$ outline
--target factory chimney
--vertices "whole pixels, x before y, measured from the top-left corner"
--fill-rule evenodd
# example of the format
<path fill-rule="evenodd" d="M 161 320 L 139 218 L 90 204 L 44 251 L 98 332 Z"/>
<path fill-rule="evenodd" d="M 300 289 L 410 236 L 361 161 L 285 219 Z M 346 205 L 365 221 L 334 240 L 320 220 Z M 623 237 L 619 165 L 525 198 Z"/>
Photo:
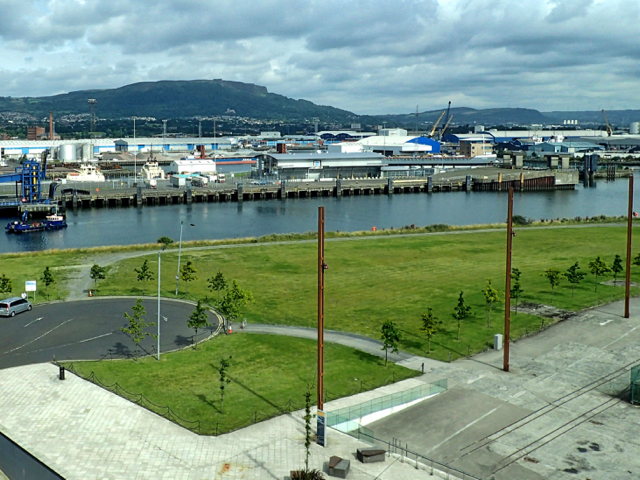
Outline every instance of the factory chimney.
<path fill-rule="evenodd" d="M 49 129 L 50 135 L 49 133 L 50 139 L 50 140 L 54 140 L 53 124 L 53 120 L 52 113 L 50 110 L 49 115 Z"/>

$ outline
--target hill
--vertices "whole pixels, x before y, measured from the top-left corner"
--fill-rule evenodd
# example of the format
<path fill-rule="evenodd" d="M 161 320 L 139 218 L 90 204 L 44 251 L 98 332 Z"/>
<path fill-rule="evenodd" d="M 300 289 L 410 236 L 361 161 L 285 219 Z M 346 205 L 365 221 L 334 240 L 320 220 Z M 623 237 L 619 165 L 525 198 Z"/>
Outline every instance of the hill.
<path fill-rule="evenodd" d="M 49 97 L 26 97 L 22 98 L 0 97 L 0 112 L 19 112 L 45 118 L 51 110 L 58 116 L 69 114 L 89 114 L 88 98 L 97 99 L 96 115 L 102 118 L 116 118 L 136 116 L 163 118 L 173 118 L 232 114 L 241 117 L 268 119 L 297 120 L 319 118 L 320 122 L 353 120 L 359 118 L 354 113 L 328 106 L 321 106 L 305 100 L 296 100 L 277 94 L 269 93 L 266 87 L 238 82 L 232 82 L 218 79 L 212 80 L 142 82 L 113 89 L 77 91 Z"/>

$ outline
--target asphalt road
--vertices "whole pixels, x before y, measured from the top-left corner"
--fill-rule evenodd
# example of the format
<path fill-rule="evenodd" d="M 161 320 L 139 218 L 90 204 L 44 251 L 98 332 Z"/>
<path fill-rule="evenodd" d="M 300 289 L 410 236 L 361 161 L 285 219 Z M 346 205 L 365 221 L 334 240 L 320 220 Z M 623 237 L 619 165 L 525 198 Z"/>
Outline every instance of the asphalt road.
<path fill-rule="evenodd" d="M 125 311 L 132 315 L 131 307 L 135 304 L 136 298 L 94 298 L 78 301 L 54 303 L 35 306 L 32 311 L 19 314 L 14 317 L 0 317 L 0 369 L 29 364 L 51 361 L 55 355 L 56 360 L 86 360 L 108 358 L 127 358 L 134 355 L 135 345 L 131 338 L 120 329 L 129 323 L 124 316 Z M 179 349 L 192 344 L 194 340 L 194 330 L 187 327 L 187 319 L 194 309 L 194 304 L 170 299 L 161 299 L 161 316 L 167 318 L 161 321 L 161 353 Z M 155 298 L 145 298 L 146 321 L 155 323 L 157 319 L 157 302 Z M 209 311 L 209 322 L 213 326 L 198 332 L 198 341 L 208 337 L 219 327 L 218 315 Z M 141 354 L 156 354 L 157 340 L 150 336 L 140 342 Z M 157 326 L 148 328 L 149 333 L 157 333 Z"/>

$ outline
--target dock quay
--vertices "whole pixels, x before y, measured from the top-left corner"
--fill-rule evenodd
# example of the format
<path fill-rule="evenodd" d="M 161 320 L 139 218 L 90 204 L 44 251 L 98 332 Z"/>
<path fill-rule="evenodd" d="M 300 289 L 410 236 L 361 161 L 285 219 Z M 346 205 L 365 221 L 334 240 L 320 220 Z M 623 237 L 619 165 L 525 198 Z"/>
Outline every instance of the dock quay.
<path fill-rule="evenodd" d="M 131 188 L 115 188 L 67 189 L 61 194 L 60 205 L 66 208 L 109 208 L 155 206 L 200 203 L 230 202 L 277 199 L 281 200 L 303 198 L 404 194 L 417 193 L 435 193 L 461 191 L 507 191 L 510 187 L 522 192 L 531 191 L 574 189 L 579 180 L 578 171 L 533 171 L 490 168 L 481 168 L 470 170 L 452 172 L 422 177 L 409 177 L 303 180 L 288 180 L 260 185 L 252 184 L 248 182 L 215 184 L 206 187 L 168 188 L 151 189 L 140 186 Z M 29 210 L 26 205 L 20 210 Z"/>

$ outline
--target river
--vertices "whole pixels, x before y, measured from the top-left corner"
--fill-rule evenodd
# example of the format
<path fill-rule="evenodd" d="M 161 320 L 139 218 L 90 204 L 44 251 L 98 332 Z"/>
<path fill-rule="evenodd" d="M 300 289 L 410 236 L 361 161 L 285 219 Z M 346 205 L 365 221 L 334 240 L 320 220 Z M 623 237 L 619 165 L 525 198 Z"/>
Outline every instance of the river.
<path fill-rule="evenodd" d="M 326 230 L 352 231 L 400 227 L 413 224 L 420 226 L 442 223 L 452 225 L 486 224 L 506 221 L 507 192 L 447 192 L 430 194 L 407 194 L 360 196 L 355 197 L 272 200 L 182 205 L 121 208 L 67 210 L 68 228 L 60 231 L 42 232 L 20 235 L 0 234 L 0 252 L 17 252 L 67 248 L 152 243 L 162 236 L 168 236 L 177 241 L 180 235 L 180 222 L 184 221 L 183 240 L 219 239 L 258 236 L 274 233 L 307 232 L 317 229 L 317 206 L 325 206 Z M 514 213 L 534 219 L 567 218 L 601 215 L 627 215 L 628 182 L 625 178 L 609 182 L 600 180 L 595 187 L 587 188 L 580 186 L 573 191 L 516 192 L 514 196 Z M 14 218 L 0 218 L 3 226 Z"/>

